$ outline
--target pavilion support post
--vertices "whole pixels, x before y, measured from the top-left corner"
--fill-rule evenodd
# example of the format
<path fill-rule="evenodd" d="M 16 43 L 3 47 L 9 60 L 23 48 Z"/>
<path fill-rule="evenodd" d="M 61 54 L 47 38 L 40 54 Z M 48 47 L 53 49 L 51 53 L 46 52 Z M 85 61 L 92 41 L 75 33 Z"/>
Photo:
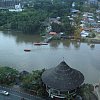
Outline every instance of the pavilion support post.
<path fill-rule="evenodd" d="M 51 95 L 51 90 L 49 88 L 48 92 L 50 98 Z"/>

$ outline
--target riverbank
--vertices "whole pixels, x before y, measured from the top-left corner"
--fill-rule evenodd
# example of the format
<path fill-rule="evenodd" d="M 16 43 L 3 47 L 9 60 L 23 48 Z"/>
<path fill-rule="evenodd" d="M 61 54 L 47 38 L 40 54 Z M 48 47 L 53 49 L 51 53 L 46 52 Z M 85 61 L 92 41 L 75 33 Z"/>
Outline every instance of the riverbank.
<path fill-rule="evenodd" d="M 38 96 L 43 98 L 47 98 L 48 97 L 48 93 L 46 91 L 45 86 L 44 86 L 42 81 L 41 78 L 42 73 L 46 70 L 45 69 L 41 70 L 36 70 L 31 72 L 33 73 L 30 73 L 26 71 L 24 71 L 20 72 L 16 70 L 9 67 L 0 67 L 0 73 L 2 71 L 2 72 L 0 75 L 0 78 L 2 75 L 2 80 L 1 78 L 0 80 L 2 87 L 7 88 L 14 90 L 16 90 L 16 92 L 25 93 L 32 94 L 30 95 Z M 98 100 L 95 94 L 93 93 L 94 89 L 93 85 L 89 84 L 84 84 L 80 87 L 79 87 L 76 93 L 76 94 L 81 96 L 83 99 L 84 100 L 90 100 L 89 98 L 91 98 L 91 100 L 97 100 Z M 14 77 L 13 81 L 9 81 L 13 78 L 14 75 Z M 9 76 L 8 78 L 8 74 L 9 72 Z M 4 73 L 5 75 L 4 77 L 3 75 Z M 12 72 L 13 74 L 13 75 L 11 74 Z M 2 70 L 3 70 L 5 71 L 3 71 Z M 76 99 L 76 96 L 75 97 Z"/>
<path fill-rule="evenodd" d="M 100 39 L 96 38 L 83 38 L 82 41 L 87 43 L 91 43 L 90 44 L 92 43 L 93 44 L 100 44 Z"/>

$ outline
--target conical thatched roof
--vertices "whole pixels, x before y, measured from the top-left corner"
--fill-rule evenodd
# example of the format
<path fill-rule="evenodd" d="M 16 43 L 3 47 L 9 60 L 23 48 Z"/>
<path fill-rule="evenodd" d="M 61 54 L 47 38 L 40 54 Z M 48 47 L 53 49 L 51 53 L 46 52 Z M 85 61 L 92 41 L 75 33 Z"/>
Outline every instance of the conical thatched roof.
<path fill-rule="evenodd" d="M 66 61 L 62 61 L 57 67 L 46 70 L 42 75 L 42 80 L 48 87 L 62 91 L 69 91 L 75 89 L 80 86 L 83 82 L 84 81 L 84 77 L 82 73 L 79 71 L 75 69 L 70 68 L 65 62 Z"/>
<path fill-rule="evenodd" d="M 25 71 L 20 72 L 20 76 L 25 76 L 29 74 L 29 72 L 28 72 L 24 70 Z"/>

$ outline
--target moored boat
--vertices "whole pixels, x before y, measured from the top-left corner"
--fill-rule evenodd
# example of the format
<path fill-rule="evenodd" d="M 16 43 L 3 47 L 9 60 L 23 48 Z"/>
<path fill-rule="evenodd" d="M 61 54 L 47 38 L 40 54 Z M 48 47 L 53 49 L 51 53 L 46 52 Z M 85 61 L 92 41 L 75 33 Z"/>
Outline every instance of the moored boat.
<path fill-rule="evenodd" d="M 30 52 L 32 50 L 28 49 L 24 49 L 25 52 Z"/>
<path fill-rule="evenodd" d="M 41 43 L 37 42 L 32 44 L 36 45 L 41 45 Z"/>
<path fill-rule="evenodd" d="M 48 43 L 38 42 L 40 43 L 32 43 L 35 45 L 48 45 Z"/>
<path fill-rule="evenodd" d="M 48 43 L 41 43 L 41 45 L 48 45 Z"/>

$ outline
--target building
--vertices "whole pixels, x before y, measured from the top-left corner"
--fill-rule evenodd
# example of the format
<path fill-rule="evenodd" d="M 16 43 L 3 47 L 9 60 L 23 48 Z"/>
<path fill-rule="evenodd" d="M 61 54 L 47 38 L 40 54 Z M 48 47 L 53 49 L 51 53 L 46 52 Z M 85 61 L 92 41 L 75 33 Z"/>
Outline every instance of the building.
<path fill-rule="evenodd" d="M 88 3 L 91 4 L 98 4 L 98 0 L 88 0 Z"/>
<path fill-rule="evenodd" d="M 82 38 L 83 37 L 88 37 L 89 35 L 89 33 L 83 30 L 80 34 Z"/>
<path fill-rule="evenodd" d="M 9 9 L 10 12 L 21 12 L 22 10 L 20 2 L 17 6 L 16 4 L 14 9 Z"/>
<path fill-rule="evenodd" d="M 49 35 L 57 35 L 57 33 L 55 32 L 49 32 Z"/>
<path fill-rule="evenodd" d="M 0 0 L 0 8 L 3 9 L 14 8 L 14 6 L 19 4 L 21 1 L 19 0 Z"/>
<path fill-rule="evenodd" d="M 46 89 L 48 93 L 51 98 L 59 98 L 56 100 L 60 99 L 58 100 L 66 99 L 66 92 L 68 96 L 69 95 L 72 94 L 70 95 L 75 96 L 76 94 L 77 88 L 81 86 L 84 81 L 84 77 L 82 73 L 79 71 L 68 66 L 65 61 L 62 61 L 59 65 L 53 68 L 49 69 L 45 71 L 44 72 L 42 75 L 42 80 L 45 85 L 46 85 Z"/>

